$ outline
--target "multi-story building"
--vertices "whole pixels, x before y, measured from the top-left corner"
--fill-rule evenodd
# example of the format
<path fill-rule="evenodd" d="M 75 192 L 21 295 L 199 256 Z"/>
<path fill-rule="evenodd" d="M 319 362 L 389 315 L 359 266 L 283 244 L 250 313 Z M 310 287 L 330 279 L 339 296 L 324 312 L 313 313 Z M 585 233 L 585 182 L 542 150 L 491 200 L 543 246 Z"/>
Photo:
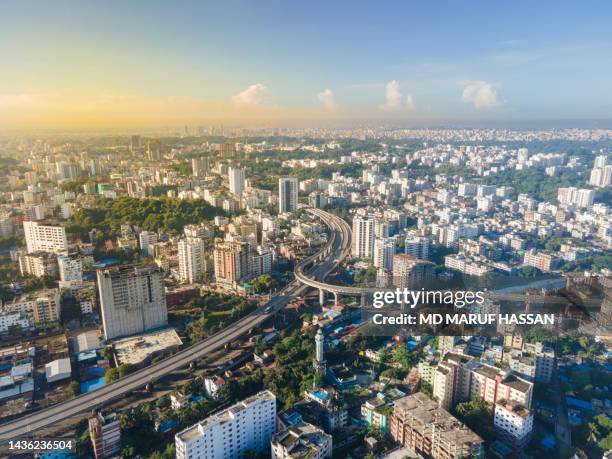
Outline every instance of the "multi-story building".
<path fill-rule="evenodd" d="M 115 266 L 115 267 L 97 270 L 97 278 L 104 333 L 107 340 L 119 337 L 140 333 L 167 325 L 167 310 L 162 271 L 156 267 L 134 266 Z"/>
<path fill-rule="evenodd" d="M 368 400 L 361 405 L 361 419 L 368 428 L 375 427 L 382 433 L 386 435 L 388 433 L 390 417 L 393 410 L 392 405 L 387 403 L 379 397 L 375 397 L 369 400 Z"/>
<path fill-rule="evenodd" d="M 179 274 L 181 282 L 192 283 L 200 281 L 206 270 L 206 266 L 205 245 L 203 239 L 188 237 L 178 242 L 178 252 Z"/>
<path fill-rule="evenodd" d="M 558 188 L 557 199 L 560 204 L 575 205 L 580 208 L 586 208 L 592 206 L 595 194 L 594 190 L 586 189 L 578 189 L 574 187 L 569 187 L 567 188 Z"/>
<path fill-rule="evenodd" d="M 525 447 L 529 442 L 533 428 L 534 417 L 532 412 L 523 405 L 502 400 L 496 403 L 494 413 L 494 427 L 496 432 L 509 444 L 518 449 Z"/>
<path fill-rule="evenodd" d="M 354 258 L 373 258 L 375 234 L 374 230 L 375 222 L 373 217 L 357 215 L 353 218 L 352 227 L 352 249 L 351 251 Z"/>
<path fill-rule="evenodd" d="M 533 394 L 533 384 L 525 379 L 519 377 L 511 372 L 504 371 L 496 367 L 485 364 L 472 370 L 472 374 L 470 390 L 470 398 L 479 397 L 483 399 L 492 406 L 501 400 L 518 403 L 530 408 Z"/>
<path fill-rule="evenodd" d="M 291 177 L 286 177 L 282 178 L 279 178 L 279 214 L 297 211 L 298 197 L 298 179 Z"/>
<path fill-rule="evenodd" d="M 428 261 L 422 260 L 406 254 L 395 254 L 393 260 L 393 284 L 400 289 L 405 288 L 411 289 L 423 286 L 435 279 L 434 264 Z"/>
<path fill-rule="evenodd" d="M 224 241 L 216 244 L 213 255 L 214 261 L 214 269 L 216 282 L 221 285 L 231 288 L 235 288 L 237 283 L 249 276 L 249 247 L 247 243 L 239 241 Z"/>
<path fill-rule="evenodd" d="M 57 278 L 59 274 L 58 257 L 52 253 L 39 251 L 36 252 L 24 254 L 19 257 L 19 266 L 21 275 L 24 276 L 30 275 L 31 276 L 40 277 L 49 276 L 47 277 Z"/>
<path fill-rule="evenodd" d="M 538 252 L 532 249 L 525 252 L 524 257 L 524 265 L 531 266 L 537 268 L 543 272 L 548 272 L 556 269 L 561 261 L 561 259 L 553 254 L 552 253 Z"/>
<path fill-rule="evenodd" d="M 83 265 L 82 258 L 78 255 L 60 255 L 57 257 L 57 261 L 59 272 L 59 277 L 62 282 L 79 281 L 83 280 Z"/>
<path fill-rule="evenodd" d="M 90 438 L 92 443 L 94 455 L 96 459 L 101 459 L 115 457 L 121 450 L 121 431 L 119 418 L 115 413 L 111 413 L 104 415 L 101 413 L 97 413 L 88 420 Z"/>
<path fill-rule="evenodd" d="M 433 394 L 440 406 L 446 409 L 451 409 L 457 402 L 468 400 L 470 395 L 471 375 L 471 371 L 474 367 L 473 357 L 451 353 L 447 353 L 437 366 L 435 376 L 433 388 Z"/>
<path fill-rule="evenodd" d="M 407 237 L 405 240 L 405 246 L 404 253 L 420 259 L 427 260 L 429 259 L 429 245 L 430 247 L 429 239 L 425 237 L 417 237 Z"/>
<path fill-rule="evenodd" d="M 394 441 L 412 449 L 425 457 L 436 459 L 484 458 L 483 440 L 453 416 L 421 392 L 396 400 L 391 420 L 390 433 Z"/>
<path fill-rule="evenodd" d="M 552 347 L 537 341 L 536 343 L 523 343 L 523 351 L 531 355 L 535 356 L 535 381 L 537 382 L 550 383 L 556 364 L 555 351 Z"/>
<path fill-rule="evenodd" d="M 158 243 L 158 237 L 157 233 L 150 231 L 141 231 L 139 234 L 139 242 L 140 250 L 147 256 L 154 256 L 154 248 L 153 244 Z"/>
<path fill-rule="evenodd" d="M 593 168 L 592 168 L 589 180 L 589 184 L 596 187 L 604 187 L 609 186 L 612 182 L 612 165 L 608 164 L 608 157 L 605 155 L 601 155 L 596 157 Z"/>
<path fill-rule="evenodd" d="M 383 269 L 389 271 L 393 270 L 393 258 L 395 251 L 396 244 L 394 238 L 384 237 L 386 238 L 376 238 L 374 242 L 374 246 L 373 263 L 376 268 Z"/>
<path fill-rule="evenodd" d="M 205 157 L 198 158 L 192 158 L 192 174 L 196 177 L 204 177 L 208 170 L 208 159 Z"/>
<path fill-rule="evenodd" d="M 264 454 L 270 454 L 270 443 L 275 430 L 276 414 L 276 397 L 271 391 L 263 391 L 232 406 L 180 432 L 175 435 L 176 459 L 241 459 L 246 451 L 258 452 Z"/>
<path fill-rule="evenodd" d="M 65 227 L 58 224 L 47 223 L 38 221 L 24 221 L 23 225 L 26 241 L 27 251 L 30 253 L 41 251 L 57 253 L 62 253 L 68 251 L 68 244 Z"/>
<path fill-rule="evenodd" d="M 229 188 L 230 192 L 236 196 L 240 197 L 243 193 L 245 188 L 245 169 L 240 167 L 236 167 L 230 166 L 228 170 L 229 184 Z"/>
<path fill-rule="evenodd" d="M 256 251 L 255 251 L 250 254 L 249 266 L 250 276 L 256 277 L 268 273 L 272 271 L 273 256 L 272 251 L 261 246 L 258 246 Z"/>
<path fill-rule="evenodd" d="M 36 324 L 55 322 L 59 321 L 61 308 L 60 301 L 61 298 L 59 289 L 50 289 L 35 292 L 15 299 L 10 303 L 4 304 L 3 311 L 14 313 L 24 313 L 30 316 Z"/>
<path fill-rule="evenodd" d="M 326 433 L 321 429 L 311 424 L 302 421 L 282 430 L 274 435 L 271 442 L 271 455 L 272 459 L 288 459 L 299 458 L 318 459 L 331 458 L 333 449 L 332 446 L 332 436 Z"/>
<path fill-rule="evenodd" d="M 5 334 L 9 332 L 12 328 L 17 327 L 21 330 L 26 330 L 31 329 L 32 325 L 31 321 L 25 313 L 19 312 L 14 312 L 0 311 L 0 334 Z"/>

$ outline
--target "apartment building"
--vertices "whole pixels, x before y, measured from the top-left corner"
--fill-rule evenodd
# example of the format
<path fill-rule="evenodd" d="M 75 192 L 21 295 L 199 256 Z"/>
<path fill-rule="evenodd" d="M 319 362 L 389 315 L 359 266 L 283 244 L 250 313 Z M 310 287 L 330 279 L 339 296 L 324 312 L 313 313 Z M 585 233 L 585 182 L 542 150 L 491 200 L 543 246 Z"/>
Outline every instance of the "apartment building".
<path fill-rule="evenodd" d="M 501 400 L 519 403 L 530 409 L 533 392 L 533 383 L 519 377 L 513 373 L 504 371 L 496 367 L 486 364 L 472 370 L 472 375 L 470 393 L 470 398 L 479 397 L 483 398 L 489 404 L 494 405 Z"/>
<path fill-rule="evenodd" d="M 291 426 L 275 434 L 272 439 L 271 444 L 271 455 L 272 459 L 286 459 L 299 458 L 318 459 L 331 458 L 333 449 L 332 446 L 332 436 L 326 433 L 321 429 L 311 424 L 302 421 Z"/>
<path fill-rule="evenodd" d="M 107 340 L 140 333 L 167 325 L 167 310 L 162 272 L 158 267 L 133 266 L 119 266 L 97 270 L 97 278 L 104 333 Z"/>
<path fill-rule="evenodd" d="M 244 400 L 218 413 L 207 418 L 175 435 L 176 459 L 241 459 L 246 451 L 255 451 L 265 455 L 270 453 L 270 443 L 275 430 L 276 414 L 276 396 L 271 392 L 266 390 Z"/>
<path fill-rule="evenodd" d="M 512 446 L 518 448 L 522 448 L 528 444 L 533 430 L 534 417 L 532 412 L 523 405 L 502 400 L 495 405 L 494 416 L 494 427 L 497 433 Z"/>
<path fill-rule="evenodd" d="M 23 221 L 23 227 L 26 240 L 27 252 L 30 253 L 41 251 L 57 253 L 61 253 L 68 250 L 68 244 L 65 227 L 53 223 L 37 221 Z"/>
<path fill-rule="evenodd" d="M 423 393 L 418 392 L 396 401 L 391 419 L 390 433 L 393 440 L 407 447 L 428 458 L 439 459 L 484 458 L 483 440 L 448 412 L 440 407 Z"/>
<path fill-rule="evenodd" d="M 435 279 L 434 264 L 430 262 L 416 258 L 410 255 L 404 254 L 396 254 L 393 259 L 393 282 L 396 287 L 412 289 L 424 286 Z"/>
<path fill-rule="evenodd" d="M 116 413 L 112 413 L 104 415 L 101 413 L 97 413 L 88 420 L 90 437 L 92 444 L 95 458 L 99 459 L 115 457 L 121 450 L 121 435 L 120 420 Z"/>

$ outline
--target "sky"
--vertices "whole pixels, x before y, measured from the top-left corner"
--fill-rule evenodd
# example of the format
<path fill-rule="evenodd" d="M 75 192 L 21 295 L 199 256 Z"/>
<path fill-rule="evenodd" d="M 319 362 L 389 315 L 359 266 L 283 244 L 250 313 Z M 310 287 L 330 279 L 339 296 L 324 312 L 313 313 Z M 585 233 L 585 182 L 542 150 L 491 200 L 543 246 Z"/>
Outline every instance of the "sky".
<path fill-rule="evenodd" d="M 180 1 L 21 0 L 0 2 L 0 129 L 43 129 L 153 127 L 224 123 L 239 126 L 281 126 L 386 123 L 404 126 L 488 121 L 587 120 L 612 120 L 612 3 L 608 1 L 418 1 Z"/>

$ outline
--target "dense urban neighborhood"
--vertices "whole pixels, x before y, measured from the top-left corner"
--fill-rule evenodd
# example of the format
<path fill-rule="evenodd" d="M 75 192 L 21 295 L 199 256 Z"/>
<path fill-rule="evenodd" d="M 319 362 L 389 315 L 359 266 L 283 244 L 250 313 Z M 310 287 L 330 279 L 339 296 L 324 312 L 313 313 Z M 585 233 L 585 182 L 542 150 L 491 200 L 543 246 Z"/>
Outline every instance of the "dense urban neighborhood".
<path fill-rule="evenodd" d="M 236 129 L 219 126 L 185 126 L 179 131 L 118 135 L 8 135 L 0 137 L 0 456 L 53 458 L 175 458 L 184 459 L 259 458 L 593 458 L 612 456 L 612 129 L 404 129 L 387 127 L 342 129 L 255 128 Z M 371 314 L 383 314 L 404 290 L 423 293 L 400 312 L 458 308 L 479 324 L 472 327 L 388 327 Z M 426 293 L 451 294 L 446 304 L 425 304 Z M 521 320 L 498 319 L 508 311 L 521 314 Z M 499 318 L 485 329 L 480 318 Z"/>

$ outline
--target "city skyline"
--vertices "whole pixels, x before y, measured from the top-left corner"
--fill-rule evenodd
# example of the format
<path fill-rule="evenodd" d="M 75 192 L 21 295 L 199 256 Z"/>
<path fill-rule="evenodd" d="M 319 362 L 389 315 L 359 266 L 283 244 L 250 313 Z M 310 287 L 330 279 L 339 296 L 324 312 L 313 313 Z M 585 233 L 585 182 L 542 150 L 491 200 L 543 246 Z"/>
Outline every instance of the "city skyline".
<path fill-rule="evenodd" d="M 524 124 L 550 122 L 583 124 L 593 120 L 592 127 L 609 127 L 612 116 L 612 83 L 607 76 L 612 68 L 611 33 L 605 21 L 610 5 L 598 1 L 581 7 L 569 2 L 533 5 L 517 4 L 510 10 L 486 3 L 433 5 L 387 4 L 384 9 L 375 4 L 320 3 L 298 4 L 232 2 L 221 5 L 185 1 L 178 4 L 131 2 L 114 5 L 30 2 L 1 6 L 0 57 L 5 65 L 0 80 L 0 124 L 1 130 L 155 128 L 193 124 L 224 123 L 231 126 L 339 126 L 360 124 L 416 125 L 475 125 L 508 121 Z"/>

